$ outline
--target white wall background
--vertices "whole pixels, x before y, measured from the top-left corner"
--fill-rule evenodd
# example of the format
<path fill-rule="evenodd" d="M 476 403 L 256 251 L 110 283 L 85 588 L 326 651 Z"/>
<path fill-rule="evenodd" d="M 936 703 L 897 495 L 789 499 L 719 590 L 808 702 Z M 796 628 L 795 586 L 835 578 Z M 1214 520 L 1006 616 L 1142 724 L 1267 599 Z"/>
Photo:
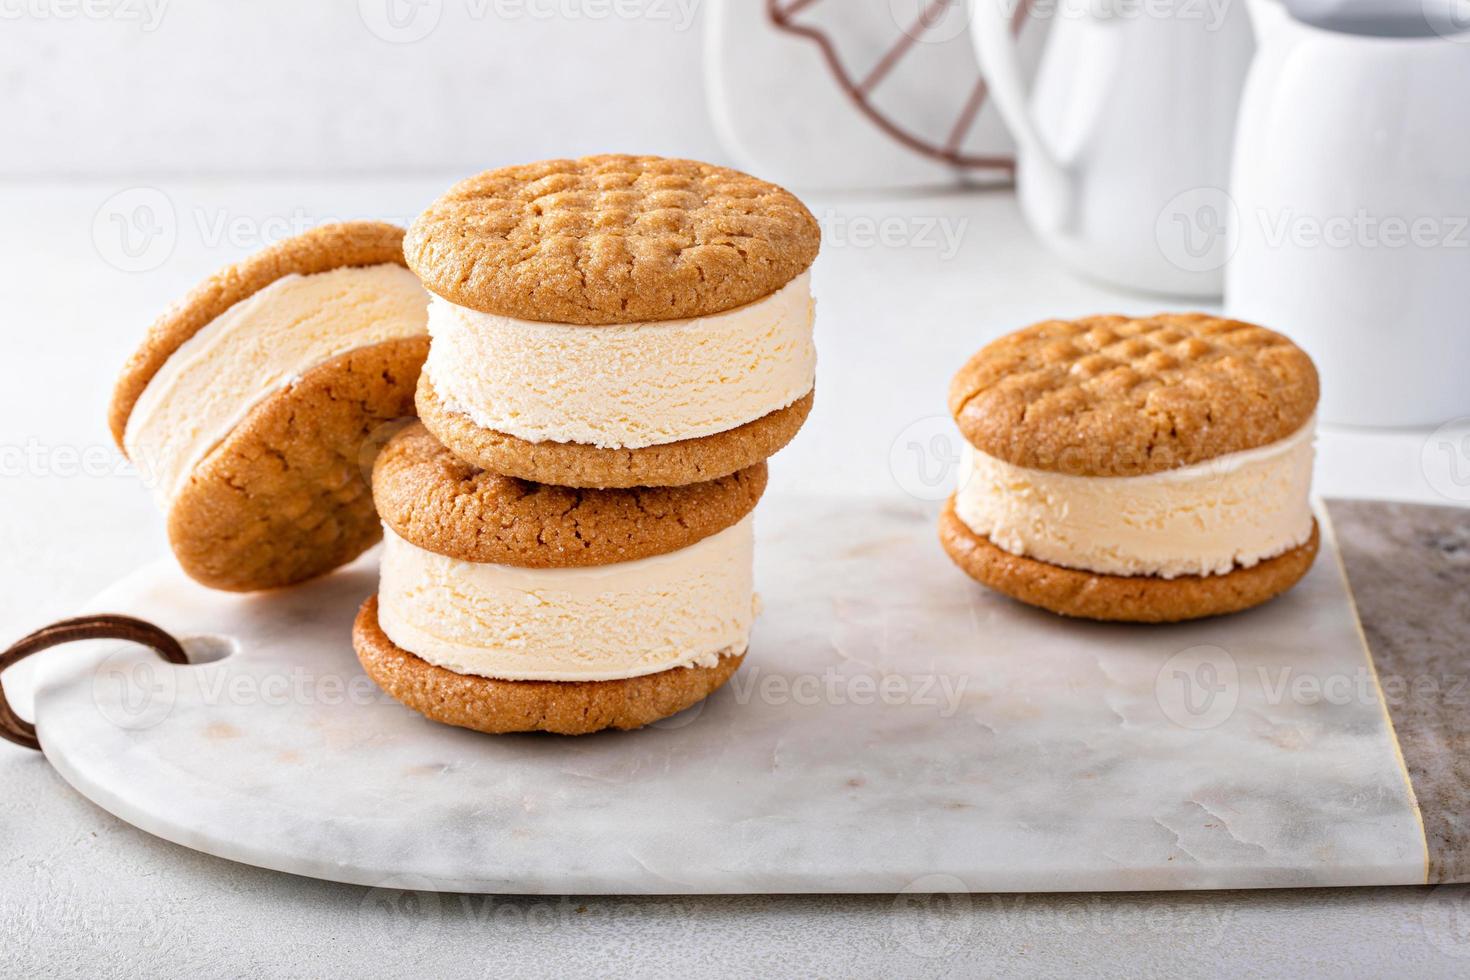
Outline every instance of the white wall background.
<path fill-rule="evenodd" d="M 530 159 L 623 149 L 725 161 L 705 106 L 701 56 L 705 0 L 0 0 L 0 178 L 55 178 L 126 175 L 284 175 L 464 172 Z"/>

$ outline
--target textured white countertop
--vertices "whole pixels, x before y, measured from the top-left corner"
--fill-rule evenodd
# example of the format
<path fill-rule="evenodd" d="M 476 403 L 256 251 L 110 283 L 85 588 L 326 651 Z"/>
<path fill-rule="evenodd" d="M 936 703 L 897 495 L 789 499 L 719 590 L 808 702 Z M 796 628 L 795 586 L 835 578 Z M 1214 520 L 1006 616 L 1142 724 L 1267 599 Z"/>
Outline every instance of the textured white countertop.
<path fill-rule="evenodd" d="M 1098 896 L 964 896 L 574 899 L 426 896 L 416 905 L 384 906 L 373 892 L 232 865 L 147 837 L 81 799 L 35 754 L 0 743 L 0 960 L 17 974 L 304 975 L 363 970 L 449 976 L 546 971 L 597 976 L 621 969 L 682 976 L 740 970 L 904 976 L 1026 972 L 1241 974 L 1445 975 L 1470 965 L 1470 893 L 1461 888 Z M 103 419 L 112 378 L 151 317 L 208 271 L 294 229 L 334 217 L 410 217 L 448 181 L 430 178 L 390 182 L 125 183 L 0 187 L 0 259 L 5 267 L 0 319 L 10 349 L 0 411 L 0 480 L 7 512 L 0 528 L 0 636 L 12 638 L 67 613 L 110 581 L 165 551 L 161 519 L 110 446 Z M 898 485 L 923 493 L 924 484 L 890 447 L 944 433 L 944 389 L 955 367 L 986 339 L 1039 318 L 1108 311 L 1149 312 L 1178 304 L 1123 295 L 1071 277 L 1054 266 L 1024 231 L 1009 195 L 814 201 L 827 238 L 816 272 L 821 363 L 817 409 L 803 434 L 773 465 L 773 486 L 785 491 L 883 493 Z M 1322 494 L 1466 503 L 1423 432 L 1350 432 L 1328 426 L 1320 439 L 1317 490 Z"/>

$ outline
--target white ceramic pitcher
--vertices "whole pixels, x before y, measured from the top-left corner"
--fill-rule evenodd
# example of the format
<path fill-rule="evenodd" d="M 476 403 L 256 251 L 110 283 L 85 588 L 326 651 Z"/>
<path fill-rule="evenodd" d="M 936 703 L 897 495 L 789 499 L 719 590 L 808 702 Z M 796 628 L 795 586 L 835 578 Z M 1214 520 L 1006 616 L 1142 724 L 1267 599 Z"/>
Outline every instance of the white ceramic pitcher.
<path fill-rule="evenodd" d="M 1065 262 L 1085 275 L 1148 292 L 1210 297 L 1221 293 L 1226 214 L 1210 208 L 1226 188 L 1236 110 L 1253 45 L 1242 0 L 1038 0 L 1030 16 L 1052 24 L 1030 99 L 1026 94 L 1009 25 L 1018 0 L 971 0 L 971 37 L 993 100 L 1018 143 L 1018 196 L 1032 230 Z"/>
<path fill-rule="evenodd" d="M 1448 20 L 1436 26 L 1417 10 L 1399 22 L 1375 21 L 1378 36 L 1314 27 L 1298 21 L 1276 0 L 1249 0 L 1260 46 L 1242 101 L 1231 191 L 1235 215 L 1226 283 L 1226 308 L 1232 315 L 1283 330 L 1313 354 L 1323 379 L 1321 416 L 1328 421 L 1381 426 L 1435 425 L 1470 413 L 1470 31 L 1456 35 Z"/>

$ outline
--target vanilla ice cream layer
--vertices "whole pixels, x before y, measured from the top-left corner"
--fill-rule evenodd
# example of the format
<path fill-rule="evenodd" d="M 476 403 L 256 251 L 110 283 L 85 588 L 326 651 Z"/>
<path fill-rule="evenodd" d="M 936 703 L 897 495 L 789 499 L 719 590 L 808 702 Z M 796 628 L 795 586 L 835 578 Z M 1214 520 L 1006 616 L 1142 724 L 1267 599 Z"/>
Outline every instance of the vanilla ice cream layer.
<path fill-rule="evenodd" d="M 379 596 L 379 623 L 385 634 L 398 646 L 428 662 L 456 672 L 508 680 L 593 681 L 623 679 L 686 666 L 714 666 L 722 654 L 744 654 L 754 616 L 752 516 L 679 551 L 644 559 L 593 567 L 536 569 L 459 560 L 421 549 L 385 527 Z"/>
<path fill-rule="evenodd" d="M 972 448 L 964 460 L 954 509 L 964 524 L 1005 551 L 1061 566 L 1112 575 L 1149 575 L 1167 578 L 1221 574 L 1255 565 L 1307 542 L 1314 528 L 1309 499 L 1314 457 L 1315 419 L 1290 437 L 1267 446 L 1160 473 L 1133 477 L 1081 477 L 1014 466 Z"/>
<path fill-rule="evenodd" d="M 285 276 L 226 310 L 178 348 L 151 379 L 131 413 L 124 434 L 124 446 L 165 512 L 186 483 L 192 470 L 264 398 L 288 387 L 314 366 L 361 347 L 425 334 L 428 295 L 412 272 L 395 263 L 341 269 L 315 274 Z"/>
<path fill-rule="evenodd" d="M 476 425 L 534 442 L 572 442 L 607 448 L 640 448 L 710 435 L 737 427 L 791 405 L 812 390 L 815 370 L 814 309 L 808 272 L 765 299 L 717 315 L 669 321 L 593 326 L 530 321 L 469 310 L 435 296 L 428 312 L 432 346 L 425 369 L 446 409 L 467 415 Z"/>

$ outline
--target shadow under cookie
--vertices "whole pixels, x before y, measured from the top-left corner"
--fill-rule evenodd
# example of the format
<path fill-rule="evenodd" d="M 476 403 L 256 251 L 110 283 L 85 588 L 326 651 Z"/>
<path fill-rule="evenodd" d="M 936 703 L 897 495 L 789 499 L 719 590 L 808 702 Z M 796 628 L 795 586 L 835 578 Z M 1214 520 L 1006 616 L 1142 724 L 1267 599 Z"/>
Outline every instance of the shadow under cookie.
<path fill-rule="evenodd" d="M 447 409 L 425 372 L 418 381 L 417 406 L 421 420 L 435 437 L 462 459 L 489 471 L 539 483 L 582 488 L 626 488 L 648 486 L 682 486 L 717 479 L 764 461 L 784 447 L 800 430 L 812 408 L 815 392 L 810 392 L 790 405 L 735 428 L 707 436 L 633 449 L 606 449 L 579 443 L 530 441 L 479 426 L 466 415 Z"/>
<path fill-rule="evenodd" d="M 606 729 L 633 730 L 673 715 L 705 699 L 734 675 L 745 655 L 722 655 L 712 667 L 682 666 L 632 678 L 602 681 L 514 681 L 462 674 L 429 663 L 393 643 L 379 626 L 377 596 L 366 599 L 355 620 L 353 636 L 355 651 L 367 675 L 390 696 L 433 721 L 492 734 L 541 731 L 567 735 L 588 734 Z"/>
<path fill-rule="evenodd" d="M 953 497 L 945 505 L 939 521 L 939 539 L 950 558 L 971 578 L 1014 599 L 1064 616 L 1107 621 L 1161 623 L 1176 622 L 1241 611 L 1261 604 L 1290 589 L 1311 567 L 1319 549 L 1320 532 L 1314 520 L 1310 540 L 1271 559 L 1221 575 L 1164 578 L 1153 576 L 1122 576 L 1094 573 L 1055 565 L 1008 553 L 969 528 L 955 513 Z"/>

